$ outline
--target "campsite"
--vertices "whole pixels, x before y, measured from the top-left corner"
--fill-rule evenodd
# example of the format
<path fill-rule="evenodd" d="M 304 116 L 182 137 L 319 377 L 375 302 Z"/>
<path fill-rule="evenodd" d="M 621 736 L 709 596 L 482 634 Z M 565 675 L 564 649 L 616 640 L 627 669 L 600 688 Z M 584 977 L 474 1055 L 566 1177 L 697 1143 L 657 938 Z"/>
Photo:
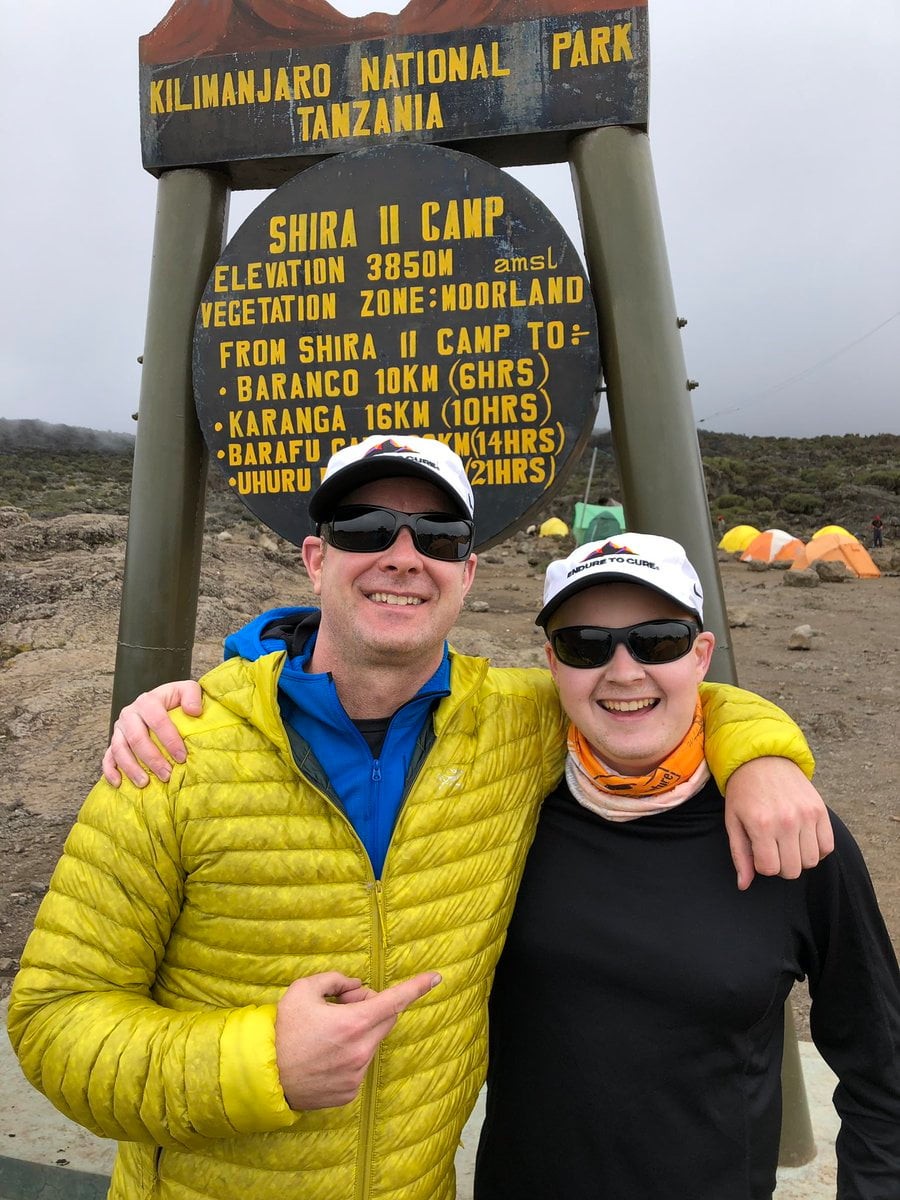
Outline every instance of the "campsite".
<path fill-rule="evenodd" d="M 847 531 L 834 526 L 828 526 L 814 532 L 806 544 L 800 537 L 779 529 L 758 530 L 749 525 L 739 524 L 725 531 L 716 546 L 724 554 L 737 554 L 742 562 L 764 564 L 793 571 L 812 571 L 818 562 L 837 563 L 836 573 L 844 572 L 852 578 L 877 578 L 882 573 L 859 539 Z M 571 530 L 558 517 L 551 517 L 540 525 L 532 527 L 532 532 L 542 538 L 570 536 L 576 545 L 615 536 L 625 530 L 624 507 L 613 503 L 592 505 L 578 501 L 574 506 Z"/>
<path fill-rule="evenodd" d="M 866 548 L 856 536 L 839 527 L 827 526 L 813 533 L 807 544 L 800 538 L 779 529 L 755 530 L 752 526 L 740 525 L 725 531 L 717 545 L 721 552 L 738 554 L 742 562 L 764 564 L 786 568 L 795 572 L 813 570 L 816 563 L 837 563 L 836 573 L 845 572 L 849 578 L 878 578 L 882 573 Z"/>

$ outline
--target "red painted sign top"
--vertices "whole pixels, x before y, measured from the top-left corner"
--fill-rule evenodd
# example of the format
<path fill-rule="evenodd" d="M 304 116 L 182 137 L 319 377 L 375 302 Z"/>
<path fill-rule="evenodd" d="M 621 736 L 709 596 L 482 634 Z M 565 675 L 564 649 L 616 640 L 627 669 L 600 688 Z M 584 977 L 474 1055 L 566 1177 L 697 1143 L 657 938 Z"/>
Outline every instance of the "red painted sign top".
<path fill-rule="evenodd" d="M 292 0 L 276 5 L 269 0 L 211 0 L 201 5 L 194 0 L 177 0 L 159 25 L 140 40 L 140 62 L 151 64 L 171 63 L 195 56 L 279 48 L 319 46 L 381 38 L 412 37 L 530 21 L 550 16 L 563 17 L 623 8 L 620 3 L 591 0 L 411 0 L 399 14 L 374 12 L 358 17 L 348 17 L 323 0 Z M 646 8 L 646 0 L 638 0 L 631 8 Z"/>

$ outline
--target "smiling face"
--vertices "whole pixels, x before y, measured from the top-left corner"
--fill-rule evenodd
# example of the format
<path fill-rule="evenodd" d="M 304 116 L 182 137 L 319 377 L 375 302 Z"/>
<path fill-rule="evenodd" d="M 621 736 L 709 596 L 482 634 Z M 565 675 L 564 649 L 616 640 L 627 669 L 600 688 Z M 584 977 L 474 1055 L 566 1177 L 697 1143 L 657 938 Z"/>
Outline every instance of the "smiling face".
<path fill-rule="evenodd" d="M 675 748 L 689 729 L 695 709 L 699 684 L 707 672 L 715 640 L 711 633 L 701 631 L 687 655 L 668 664 L 650 665 L 637 662 L 624 645 L 618 645 L 611 659 L 602 668 L 576 669 L 559 663 L 548 643 L 546 655 L 566 712 L 593 747 L 602 761 L 622 775 L 641 775 L 656 766 Z M 673 602 L 644 586 L 615 582 L 588 588 L 571 597 L 556 610 L 548 625 L 548 633 L 565 626 L 586 625 L 619 628 L 651 620 L 691 617 Z"/>
<path fill-rule="evenodd" d="M 323 611 L 312 664 L 313 671 L 333 671 L 340 667 L 399 667 L 435 671 L 442 655 L 444 641 L 457 618 L 473 581 L 477 559 L 474 555 L 462 563 L 441 561 L 421 555 L 414 546 L 410 529 L 404 528 L 387 550 L 371 553 L 350 553 L 325 544 L 318 536 L 305 539 L 302 556 Z M 422 479 L 395 477 L 370 482 L 342 497 L 341 504 L 380 505 L 404 512 L 453 512 L 446 493 Z"/>

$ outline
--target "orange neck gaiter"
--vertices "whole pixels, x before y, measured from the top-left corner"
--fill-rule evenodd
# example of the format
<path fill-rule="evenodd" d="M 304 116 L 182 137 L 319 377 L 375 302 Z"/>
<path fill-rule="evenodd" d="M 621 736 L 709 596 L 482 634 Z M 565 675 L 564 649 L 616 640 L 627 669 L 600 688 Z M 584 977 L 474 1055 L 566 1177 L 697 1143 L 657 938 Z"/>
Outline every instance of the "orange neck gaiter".
<path fill-rule="evenodd" d="M 566 773 L 570 788 L 579 801 L 610 819 L 623 820 L 659 812 L 682 802 L 699 789 L 709 776 L 704 757 L 704 730 L 701 704 L 699 698 L 691 725 L 682 740 L 658 766 L 643 776 L 622 776 L 612 771 L 599 759 L 581 732 L 574 725 L 570 725 L 568 736 L 569 755 Z M 658 797 L 663 798 L 657 805 L 646 803 Z"/>

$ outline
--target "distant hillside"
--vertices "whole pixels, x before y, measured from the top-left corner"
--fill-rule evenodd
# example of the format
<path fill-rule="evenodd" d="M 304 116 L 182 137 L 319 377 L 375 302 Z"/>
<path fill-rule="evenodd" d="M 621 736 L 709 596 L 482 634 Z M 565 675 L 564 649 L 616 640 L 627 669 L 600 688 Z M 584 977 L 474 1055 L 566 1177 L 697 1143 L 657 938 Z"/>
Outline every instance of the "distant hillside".
<path fill-rule="evenodd" d="M 724 515 L 727 527 L 744 522 L 760 528 L 782 528 L 806 539 L 824 524 L 840 524 L 864 540 L 871 534 L 870 522 L 875 513 L 881 514 L 887 527 L 900 523 L 900 435 L 851 435 L 810 438 L 753 437 L 699 430 L 698 435 L 711 516 Z M 592 503 L 621 496 L 621 487 L 608 433 L 599 443 L 589 499 Z M 564 494 L 552 502 L 552 512 L 566 520 L 575 501 L 584 499 L 592 453 L 587 450 L 580 468 L 569 479 Z"/>
<path fill-rule="evenodd" d="M 873 513 L 881 513 L 889 530 L 900 521 L 900 435 L 803 438 L 755 437 L 699 431 L 699 438 L 712 519 L 722 513 L 728 526 L 745 521 L 761 528 L 779 527 L 805 538 L 824 524 L 837 523 L 867 538 Z M 134 437 L 127 435 L 35 421 L 0 420 L 0 505 L 15 505 L 38 517 L 81 511 L 128 512 Z M 608 434 L 599 441 L 589 497 L 591 502 L 622 495 L 619 476 L 612 454 L 611 440 Z M 589 448 L 562 492 L 549 502 L 545 516 L 557 515 L 569 522 L 575 501 L 584 499 L 592 453 Z M 223 519 L 251 519 L 247 509 L 227 489 L 219 470 L 211 469 L 208 509 Z"/>
<path fill-rule="evenodd" d="M 37 421 L 0 419 L 0 506 L 9 505 L 25 509 L 33 516 L 55 516 L 78 512 L 128 513 L 134 442 L 133 436 Z"/>
<path fill-rule="evenodd" d="M 70 454 L 85 452 L 110 453 L 131 453 L 134 445 L 134 435 L 45 422 L 37 420 L 15 420 L 0 418 L 0 452 L 5 453 L 19 449 L 32 450 L 46 450 Z"/>

